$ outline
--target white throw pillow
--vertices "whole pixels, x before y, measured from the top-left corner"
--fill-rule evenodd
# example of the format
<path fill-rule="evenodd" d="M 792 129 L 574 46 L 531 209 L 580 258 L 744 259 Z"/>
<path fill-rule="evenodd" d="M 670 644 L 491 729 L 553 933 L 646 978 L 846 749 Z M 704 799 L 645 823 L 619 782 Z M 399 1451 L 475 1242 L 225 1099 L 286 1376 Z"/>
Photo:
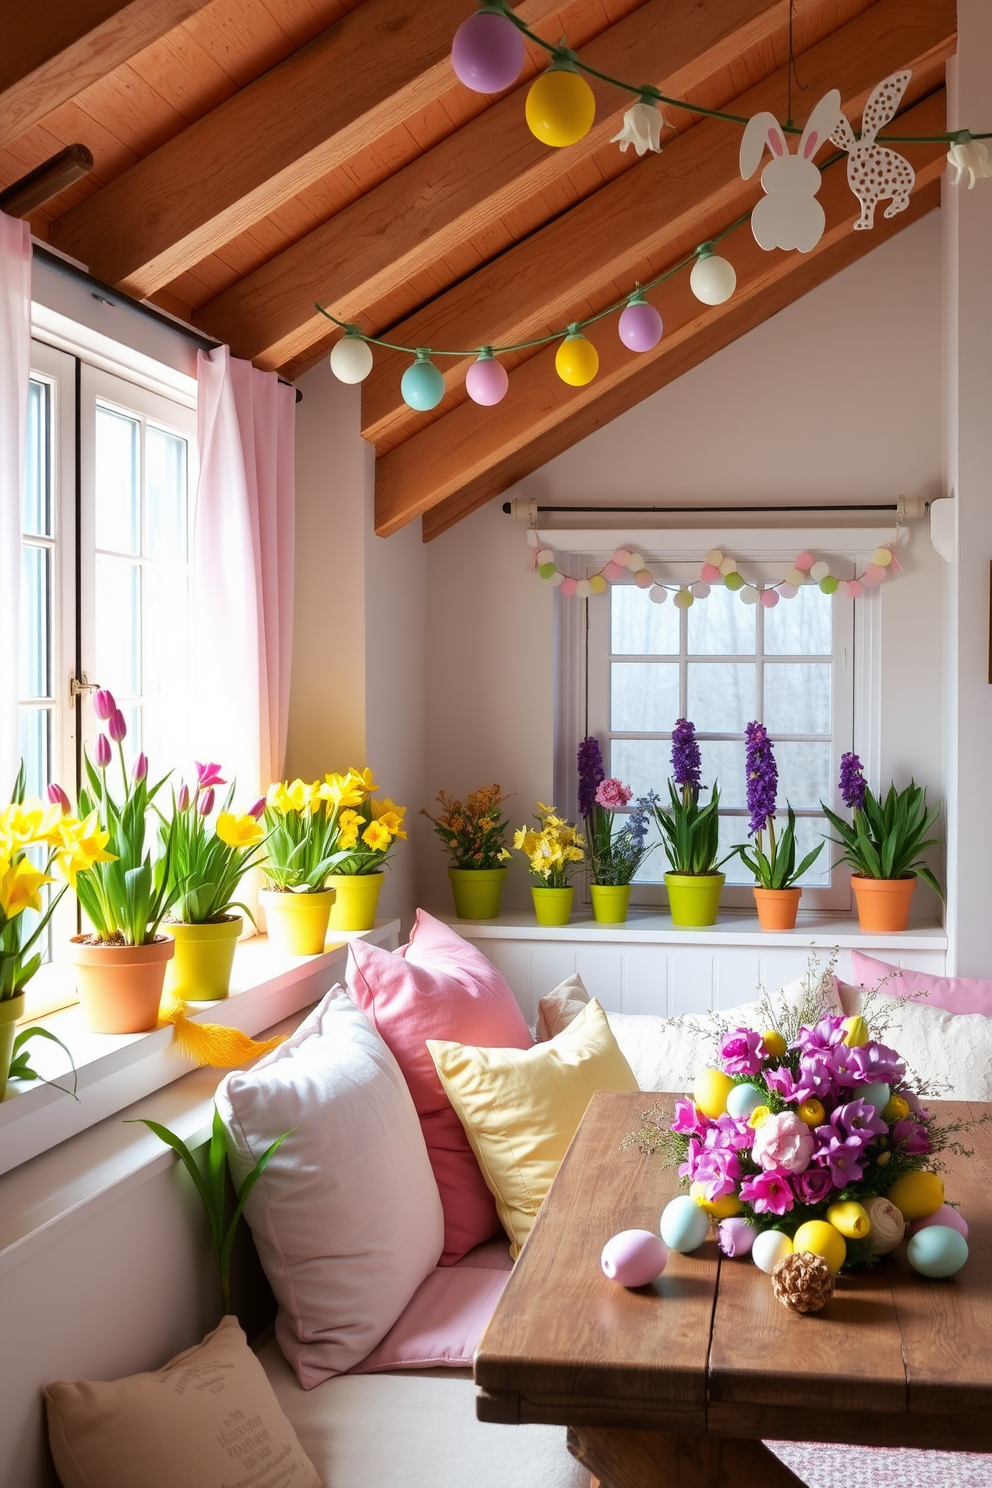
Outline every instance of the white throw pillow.
<path fill-rule="evenodd" d="M 443 1214 L 415 1105 L 393 1054 L 341 987 L 334 988 L 285 1043 L 249 1070 L 231 1072 L 217 1089 L 217 1105 L 228 1136 L 229 1161 L 236 1187 L 273 1140 L 292 1129 L 252 1191 L 245 1211 L 263 1264 L 279 1305 L 275 1336 L 305 1389 L 358 1363 L 380 1343 L 439 1259 L 443 1243 Z"/>
<path fill-rule="evenodd" d="M 844 1011 L 850 1015 L 864 1011 L 869 1015 L 872 1034 L 884 1044 L 895 1049 L 906 1062 L 909 1076 L 929 1093 L 942 1099 L 992 1101 L 992 1018 L 980 1013 L 956 1014 L 906 998 L 873 993 L 841 983 L 840 991 Z"/>

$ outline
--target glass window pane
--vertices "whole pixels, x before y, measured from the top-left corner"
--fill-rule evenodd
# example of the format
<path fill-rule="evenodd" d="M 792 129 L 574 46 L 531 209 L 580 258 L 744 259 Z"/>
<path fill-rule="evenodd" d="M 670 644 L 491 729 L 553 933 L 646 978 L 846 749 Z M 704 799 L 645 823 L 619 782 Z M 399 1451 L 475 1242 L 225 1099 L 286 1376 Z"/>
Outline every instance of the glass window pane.
<path fill-rule="evenodd" d="M 147 505 L 144 550 L 148 556 L 158 559 L 186 559 L 187 460 L 188 445 L 185 439 L 150 425 L 146 427 L 145 448 L 145 470 Z"/>
<path fill-rule="evenodd" d="M 764 693 L 763 720 L 772 736 L 784 734 L 829 734 L 831 719 L 831 665 L 827 663 L 766 663 L 764 669 Z"/>
<path fill-rule="evenodd" d="M 52 518 L 50 452 L 50 411 L 51 389 L 48 384 L 33 379 L 29 383 L 28 396 L 24 480 L 22 495 L 22 529 L 27 534 L 53 537 Z"/>
<path fill-rule="evenodd" d="M 721 816 L 719 823 L 719 842 L 718 859 L 723 858 L 735 845 L 749 841 L 747 832 L 748 820 L 746 816 Z M 720 871 L 726 875 L 726 883 L 731 886 L 752 885 L 754 880 L 737 853 L 721 865 Z"/>
<path fill-rule="evenodd" d="M 95 429 L 95 467 L 96 546 L 122 553 L 137 553 L 139 549 L 139 424 L 137 420 L 97 405 Z"/>
<path fill-rule="evenodd" d="M 747 723 L 755 717 L 755 665 L 751 663 L 688 662 L 687 667 L 687 716 L 701 733 L 743 733 Z"/>
<path fill-rule="evenodd" d="M 667 799 L 666 781 L 669 774 L 671 745 L 669 740 L 641 740 L 613 739 L 610 748 L 610 757 L 607 767 L 609 773 L 619 778 L 631 787 L 635 797 L 645 795 L 652 789 Z"/>
<path fill-rule="evenodd" d="M 782 601 L 775 607 L 764 612 L 764 651 L 770 655 L 829 655 L 832 650 L 832 621 L 834 598 L 821 592 L 816 584 L 803 585 L 792 599 Z"/>
<path fill-rule="evenodd" d="M 49 549 L 25 543 L 22 547 L 21 622 L 19 681 L 20 696 L 24 699 L 51 697 L 51 555 Z"/>
<path fill-rule="evenodd" d="M 26 776 L 26 794 L 43 797 L 47 784 L 51 781 L 51 714 L 49 708 L 31 707 L 21 707 L 19 721 L 19 756 L 24 761 Z M 13 782 L 3 781 L 2 785 L 3 799 L 6 804 Z"/>
<path fill-rule="evenodd" d="M 705 600 L 696 603 L 687 611 L 688 629 L 688 653 L 700 655 L 754 655 L 756 643 L 756 607 L 744 605 L 736 593 L 719 585 L 713 587 L 710 594 Z"/>
<path fill-rule="evenodd" d="M 745 756 L 744 741 L 703 741 L 699 742 L 702 761 L 702 786 L 710 788 L 716 780 L 720 789 L 721 807 L 741 807 L 746 805 Z"/>
<path fill-rule="evenodd" d="M 830 743 L 777 742 L 774 747 L 779 776 L 778 803 L 783 811 L 787 801 L 796 809 L 817 807 L 822 800 L 829 804 L 832 794 L 830 775 Z"/>
<path fill-rule="evenodd" d="M 148 754 L 154 771 L 160 773 L 170 765 L 178 765 L 187 758 L 189 750 L 189 686 L 188 581 L 184 573 L 173 568 L 148 565 L 143 570 L 143 695 L 142 746 Z"/>
<path fill-rule="evenodd" d="M 671 732 L 679 716 L 679 670 L 677 662 L 653 663 L 615 663 L 611 663 L 611 730 L 619 732 Z"/>
<path fill-rule="evenodd" d="M 133 696 L 139 692 L 140 569 L 138 565 L 119 559 L 97 555 L 96 563 L 95 606 L 96 614 L 95 675 L 101 686 L 125 697 Z"/>
<path fill-rule="evenodd" d="M 678 655 L 680 647 L 679 636 L 679 612 L 670 600 L 658 606 L 649 597 L 649 592 L 632 585 L 613 585 L 610 590 L 611 618 L 611 650 L 613 655 Z"/>
<path fill-rule="evenodd" d="M 824 817 L 799 817 L 796 821 L 796 860 L 797 864 L 823 840 L 829 830 L 829 825 Z M 801 885 L 811 887 L 829 887 L 831 865 L 839 851 L 827 840 L 814 863 L 798 881 Z"/>
<path fill-rule="evenodd" d="M 649 820 L 647 842 L 653 849 L 643 861 L 632 882 L 642 884 L 662 883 L 664 872 L 668 871 L 668 862 L 660 843 L 660 833 L 653 815 Z"/>

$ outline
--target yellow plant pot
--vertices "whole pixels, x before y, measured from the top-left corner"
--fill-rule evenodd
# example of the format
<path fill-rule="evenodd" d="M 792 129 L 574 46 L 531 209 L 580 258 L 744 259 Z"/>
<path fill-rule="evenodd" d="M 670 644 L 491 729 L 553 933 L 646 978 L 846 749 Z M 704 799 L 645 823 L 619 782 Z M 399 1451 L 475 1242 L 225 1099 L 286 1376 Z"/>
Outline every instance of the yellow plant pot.
<path fill-rule="evenodd" d="M 615 924 L 624 923 L 627 918 L 631 893 L 631 885 L 604 885 L 592 884 L 590 888 L 594 918 L 597 923 Z"/>
<path fill-rule="evenodd" d="M 507 868 L 485 869 L 460 869 L 450 866 L 447 871 L 452 890 L 456 913 L 459 919 L 468 920 L 494 919 L 499 915 L 502 892 L 507 873 Z"/>
<path fill-rule="evenodd" d="M 244 923 L 240 916 L 232 915 L 219 922 L 203 924 L 163 923 L 161 929 L 175 941 L 175 955 L 168 964 L 165 979 L 165 993 L 189 1001 L 222 999 L 228 996 L 236 944 Z"/>
<path fill-rule="evenodd" d="M 270 945 L 282 954 L 297 956 L 315 955 L 323 952 L 334 893 L 331 888 L 320 891 L 299 893 L 274 890 L 262 890 L 259 894 L 259 901 L 265 913 L 267 931 Z"/>
<path fill-rule="evenodd" d="M 565 925 L 569 921 L 575 889 L 571 886 L 563 888 L 532 887 L 533 903 L 538 924 L 548 927 Z"/>
<path fill-rule="evenodd" d="M 25 997 L 23 993 L 13 998 L 0 1001 L 0 1101 L 4 1098 L 8 1079 L 15 1035 L 15 1024 L 23 1016 Z"/>
<path fill-rule="evenodd" d="M 361 931 L 374 929 L 380 891 L 385 877 L 383 871 L 375 874 L 333 875 L 326 882 L 336 890 L 337 897 L 331 910 L 330 924 L 332 930 L 349 931 Z"/>
<path fill-rule="evenodd" d="M 137 946 L 107 945 L 91 942 L 87 936 L 76 936 L 71 939 L 71 956 L 76 968 L 76 981 L 80 1002 L 90 1028 L 97 1033 L 126 1034 L 153 1030 L 157 1025 L 167 963 L 174 956 L 175 944 L 169 937 L 160 934 L 153 943 Z"/>
<path fill-rule="evenodd" d="M 721 893 L 725 878 L 723 873 L 708 875 L 684 875 L 666 872 L 664 877 L 669 897 L 670 912 L 674 925 L 684 928 L 700 928 L 716 924 Z"/>

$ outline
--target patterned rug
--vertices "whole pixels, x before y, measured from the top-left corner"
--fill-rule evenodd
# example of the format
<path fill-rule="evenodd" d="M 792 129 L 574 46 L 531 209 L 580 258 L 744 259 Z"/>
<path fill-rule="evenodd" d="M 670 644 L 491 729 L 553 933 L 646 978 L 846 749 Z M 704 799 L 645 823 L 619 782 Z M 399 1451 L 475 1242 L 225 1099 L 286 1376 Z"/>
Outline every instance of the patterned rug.
<path fill-rule="evenodd" d="M 837 1444 L 801 1443 L 769 1441 L 765 1444 L 810 1488 L 992 1488 L 992 1456 L 980 1454 L 842 1446 Z"/>

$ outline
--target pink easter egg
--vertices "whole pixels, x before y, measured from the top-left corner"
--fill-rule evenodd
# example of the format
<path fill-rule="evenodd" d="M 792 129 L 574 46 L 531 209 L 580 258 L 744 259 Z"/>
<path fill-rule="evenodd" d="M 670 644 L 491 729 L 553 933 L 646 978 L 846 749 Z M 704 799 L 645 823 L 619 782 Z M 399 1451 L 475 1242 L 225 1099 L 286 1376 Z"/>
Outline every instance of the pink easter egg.
<path fill-rule="evenodd" d="M 622 567 L 626 567 L 631 555 L 631 550 L 621 547 L 614 552 L 613 558 L 613 562 Z"/>
<path fill-rule="evenodd" d="M 571 596 L 575 594 L 577 582 L 574 578 L 568 577 L 563 580 L 560 586 L 560 592 L 566 596 Z"/>
<path fill-rule="evenodd" d="M 814 561 L 814 557 L 812 553 L 805 550 L 798 554 L 795 560 L 795 568 L 803 572 L 808 572 Z"/>
<path fill-rule="evenodd" d="M 611 560 L 605 566 L 603 570 L 603 577 L 612 582 L 616 581 L 624 571 L 619 564 Z"/>
<path fill-rule="evenodd" d="M 604 1246 L 601 1255 L 601 1268 L 607 1278 L 627 1287 L 637 1287 L 646 1285 L 662 1273 L 667 1263 L 668 1255 L 667 1247 L 656 1232 L 633 1228 L 614 1235 Z"/>
<path fill-rule="evenodd" d="M 957 1210 L 945 1203 L 934 1213 L 911 1223 L 908 1233 L 910 1237 L 925 1228 L 933 1226 L 941 1226 L 955 1229 L 967 1240 L 970 1231 L 967 1223 Z"/>
<path fill-rule="evenodd" d="M 719 567 L 711 563 L 705 563 L 702 567 L 700 577 L 702 581 L 711 584 L 718 582 L 720 575 Z"/>
<path fill-rule="evenodd" d="M 779 602 L 779 595 L 777 589 L 767 589 L 761 592 L 760 599 L 760 604 L 764 607 L 769 609 L 775 607 Z"/>
<path fill-rule="evenodd" d="M 856 579 L 852 579 L 846 582 L 846 589 L 848 597 L 853 600 L 860 598 L 863 592 L 863 587 L 861 582 Z"/>

